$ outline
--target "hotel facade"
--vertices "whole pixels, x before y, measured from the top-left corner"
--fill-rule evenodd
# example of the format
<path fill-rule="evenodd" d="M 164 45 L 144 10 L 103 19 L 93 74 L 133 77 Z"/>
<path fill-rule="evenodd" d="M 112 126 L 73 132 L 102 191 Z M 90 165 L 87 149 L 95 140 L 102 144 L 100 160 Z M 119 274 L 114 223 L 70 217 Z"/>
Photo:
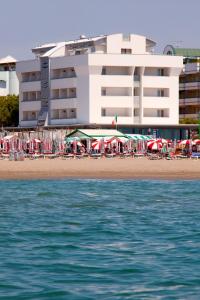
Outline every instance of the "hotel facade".
<path fill-rule="evenodd" d="M 34 60 L 21 61 L 17 63 L 17 75 L 20 83 L 19 126 L 24 127 L 51 126 L 66 126 L 71 125 L 84 126 L 96 125 L 103 126 L 110 125 L 117 115 L 118 124 L 123 126 L 140 125 L 177 125 L 179 121 L 179 76 L 183 67 L 183 57 L 164 55 L 154 55 L 153 50 L 155 46 L 155 42 L 143 36 L 135 35 L 112 34 L 111 35 L 88 38 L 82 36 L 77 40 L 52 44 L 47 44 L 31 49 L 35 56 Z"/>
<path fill-rule="evenodd" d="M 171 45 L 167 45 L 164 50 L 164 54 L 171 55 L 182 55 L 184 58 L 184 67 L 182 72 L 180 76 L 179 89 L 179 113 L 180 121 L 188 119 L 197 121 L 196 120 L 200 119 L 200 49 L 182 48 L 176 48 Z"/>
<path fill-rule="evenodd" d="M 18 95 L 19 93 L 19 82 L 16 73 L 16 61 L 13 57 L 9 56 L 6 57 L 1 59 L 0 60 L 0 96 L 14 95 Z"/>

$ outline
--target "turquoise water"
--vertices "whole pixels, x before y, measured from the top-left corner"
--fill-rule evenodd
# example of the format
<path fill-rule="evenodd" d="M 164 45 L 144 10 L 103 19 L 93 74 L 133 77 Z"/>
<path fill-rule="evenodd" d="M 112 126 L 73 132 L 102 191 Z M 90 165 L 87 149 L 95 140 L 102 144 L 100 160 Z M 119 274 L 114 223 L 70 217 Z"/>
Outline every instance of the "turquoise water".
<path fill-rule="evenodd" d="M 0 299 L 33 299 L 37 300 L 44 299 L 78 299 L 114 299 L 199 299 L 200 295 L 200 188 L 199 181 L 150 181 L 74 180 L 40 180 L 36 181 L 0 181 Z"/>

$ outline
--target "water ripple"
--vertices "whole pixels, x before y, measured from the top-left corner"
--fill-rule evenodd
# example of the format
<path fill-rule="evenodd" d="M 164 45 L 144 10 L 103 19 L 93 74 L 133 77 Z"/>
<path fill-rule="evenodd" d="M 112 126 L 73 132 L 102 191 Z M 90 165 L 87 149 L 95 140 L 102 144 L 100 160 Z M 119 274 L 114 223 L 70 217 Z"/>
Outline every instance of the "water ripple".
<path fill-rule="evenodd" d="M 199 181 L 193 181 L 103 180 L 66 180 L 0 181 L 1 196 L 0 205 L 0 299 L 9 299 L 16 300 L 31 299 L 35 300 L 46 299 L 64 300 L 105 299 L 118 300 L 125 299 L 199 299 L 200 289 L 200 255 L 199 251 L 200 243 L 199 221 L 200 217 L 200 186 Z"/>

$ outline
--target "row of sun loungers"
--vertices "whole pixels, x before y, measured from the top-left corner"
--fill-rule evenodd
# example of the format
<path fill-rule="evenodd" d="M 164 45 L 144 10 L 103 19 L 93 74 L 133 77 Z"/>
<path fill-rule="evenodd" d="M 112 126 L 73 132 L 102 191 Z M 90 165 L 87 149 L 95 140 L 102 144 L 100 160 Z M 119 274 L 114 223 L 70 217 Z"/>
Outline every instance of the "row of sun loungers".
<path fill-rule="evenodd" d="M 36 153 L 26 154 L 22 153 L 22 154 L 18 153 L 12 154 L 2 153 L 0 154 L 0 158 L 1 160 L 5 159 L 12 160 L 17 160 L 32 159 L 30 160 L 39 159 L 54 159 L 59 157 L 60 158 L 65 160 L 72 159 L 81 159 L 88 158 L 88 157 L 92 159 L 107 158 L 112 158 L 117 157 L 122 159 L 131 157 L 134 158 L 139 158 L 146 157 L 151 160 L 156 160 L 165 159 L 169 160 L 174 159 L 189 159 L 187 158 L 195 159 L 199 159 L 200 157 L 200 152 L 194 152 L 189 156 L 188 156 L 181 154 L 177 154 L 171 153 L 163 155 L 159 153 L 158 154 L 138 152 L 138 153 L 127 152 L 125 153 L 85 153 L 81 154 L 77 153 L 76 154 L 70 153 Z"/>

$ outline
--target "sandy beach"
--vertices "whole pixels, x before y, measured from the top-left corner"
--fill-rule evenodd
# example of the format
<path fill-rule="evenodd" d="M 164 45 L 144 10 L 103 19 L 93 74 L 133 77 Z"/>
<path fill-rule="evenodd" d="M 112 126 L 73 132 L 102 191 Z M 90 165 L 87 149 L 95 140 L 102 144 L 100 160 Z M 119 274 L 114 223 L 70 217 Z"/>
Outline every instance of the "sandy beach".
<path fill-rule="evenodd" d="M 110 158 L 94 159 L 90 158 L 78 159 L 64 160 L 60 158 L 54 159 L 41 159 L 31 160 L 27 159 L 24 161 L 12 161 L 4 160 L 0 161 L 0 179 L 33 179 L 42 178 L 46 179 L 61 178 L 99 178 L 122 179 L 138 179 L 136 178 L 151 179 L 200 179 L 200 160 L 182 159 L 184 160 L 161 160 L 153 161 L 146 158 L 136 158 L 138 159 L 128 158 L 123 159 L 117 158 Z"/>

